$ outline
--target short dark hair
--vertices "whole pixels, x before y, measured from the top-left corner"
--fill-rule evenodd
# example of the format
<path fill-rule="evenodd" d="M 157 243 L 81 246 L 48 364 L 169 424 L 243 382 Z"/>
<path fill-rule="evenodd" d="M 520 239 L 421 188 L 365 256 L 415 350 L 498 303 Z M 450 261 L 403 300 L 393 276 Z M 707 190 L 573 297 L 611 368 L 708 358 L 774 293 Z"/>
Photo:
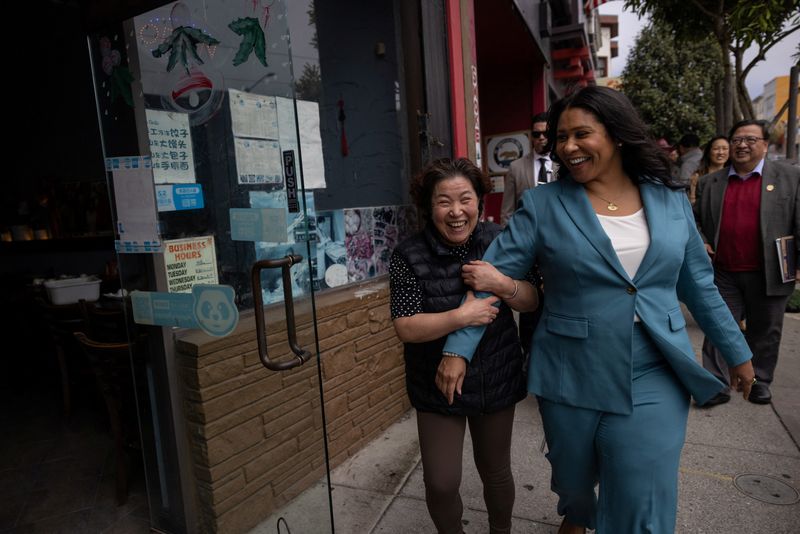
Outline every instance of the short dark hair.
<path fill-rule="evenodd" d="M 465 158 L 454 159 L 442 158 L 431 162 L 412 178 L 410 186 L 410 194 L 420 216 L 420 220 L 427 222 L 431 221 L 433 191 L 439 182 L 446 179 L 461 176 L 470 182 L 478 197 L 480 215 L 483 209 L 483 197 L 491 190 L 491 183 L 487 175 L 471 161 Z"/>
<path fill-rule="evenodd" d="M 732 139 L 736 130 L 742 127 L 751 125 L 755 125 L 760 127 L 762 131 L 762 137 L 767 140 L 769 140 L 770 133 L 769 126 L 769 122 L 764 120 L 747 119 L 736 122 L 729 131 L 728 138 L 729 140 Z"/>
<path fill-rule="evenodd" d="M 536 114 L 532 117 L 531 122 L 531 126 L 536 123 L 538 122 L 542 122 L 547 123 L 548 121 L 548 113 L 546 112 L 543 112 Z"/>
<path fill-rule="evenodd" d="M 690 133 L 691 134 L 686 134 L 682 136 L 678 144 L 683 147 L 690 148 L 695 147 L 699 147 L 700 143 L 699 137 L 697 135 Z"/>
<path fill-rule="evenodd" d="M 546 148 L 550 153 L 552 159 L 563 165 L 557 155 L 555 148 L 559 120 L 562 113 L 571 108 L 580 108 L 592 114 L 603 125 L 614 142 L 621 144 L 622 163 L 624 172 L 634 181 L 652 181 L 676 188 L 684 187 L 672 178 L 670 170 L 670 163 L 666 155 L 656 142 L 630 101 L 624 94 L 616 90 L 600 86 L 587 86 L 554 103 L 549 110 L 548 136 L 548 144 Z"/>

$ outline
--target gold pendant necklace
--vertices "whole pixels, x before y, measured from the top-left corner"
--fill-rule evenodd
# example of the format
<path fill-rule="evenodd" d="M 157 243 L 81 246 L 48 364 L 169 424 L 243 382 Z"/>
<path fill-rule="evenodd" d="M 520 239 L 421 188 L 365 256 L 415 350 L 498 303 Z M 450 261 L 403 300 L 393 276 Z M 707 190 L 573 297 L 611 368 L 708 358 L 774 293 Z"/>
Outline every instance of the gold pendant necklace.
<path fill-rule="evenodd" d="M 590 190 L 585 189 L 590 193 L 600 199 L 607 203 L 606 209 L 613 212 L 618 210 L 619 206 L 615 204 L 614 200 L 620 198 L 624 192 L 619 195 L 613 200 L 609 200 L 604 198 Z"/>

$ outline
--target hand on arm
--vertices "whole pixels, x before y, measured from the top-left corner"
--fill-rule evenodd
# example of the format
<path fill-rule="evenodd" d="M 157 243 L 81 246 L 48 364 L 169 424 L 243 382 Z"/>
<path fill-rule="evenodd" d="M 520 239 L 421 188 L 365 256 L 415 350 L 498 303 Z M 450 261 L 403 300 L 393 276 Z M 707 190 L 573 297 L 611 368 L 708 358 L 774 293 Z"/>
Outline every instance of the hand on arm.
<path fill-rule="evenodd" d="M 536 221 L 533 197 L 534 191 L 529 189 L 522 196 L 522 206 L 509 221 L 505 229 L 492 243 L 484 256 L 484 260 L 495 266 L 500 272 L 505 273 L 516 279 L 522 279 L 536 262 Z M 455 353 L 469 360 L 472 356 L 485 331 L 483 326 L 464 328 L 449 335 L 445 345 L 445 351 Z"/>
<path fill-rule="evenodd" d="M 499 312 L 498 308 L 492 305 L 500 299 L 494 296 L 483 299 L 476 298 L 472 292 L 468 291 L 466 297 L 459 307 L 445 312 L 433 313 L 420 313 L 407 317 L 397 317 L 393 322 L 397 334 L 400 340 L 406 343 L 418 343 L 435 340 L 466 326 L 477 326 L 486 325 L 492 322 Z"/>
<path fill-rule="evenodd" d="M 538 306 L 538 294 L 533 286 L 525 280 L 516 280 L 500 272 L 490 263 L 478 260 L 474 260 L 462 266 L 462 277 L 465 283 L 476 291 L 490 292 L 504 300 L 509 306 L 518 311 L 534 311 Z"/>
<path fill-rule="evenodd" d="M 468 291 L 464 300 L 458 308 L 446 312 L 434 313 L 419 313 L 409 317 L 401 317 L 394 320 L 395 329 L 399 338 L 404 342 L 422 342 L 435 340 L 451 332 L 467 326 L 484 326 L 494 321 L 500 310 L 494 305 L 499 299 L 495 296 L 490 296 L 482 299 L 476 298 L 472 292 Z M 455 393 L 461 394 L 461 387 L 465 375 L 467 362 L 464 358 L 455 355 L 451 356 L 443 356 L 438 369 L 435 381 L 436 385 L 448 399 L 448 404 L 452 404 Z"/>

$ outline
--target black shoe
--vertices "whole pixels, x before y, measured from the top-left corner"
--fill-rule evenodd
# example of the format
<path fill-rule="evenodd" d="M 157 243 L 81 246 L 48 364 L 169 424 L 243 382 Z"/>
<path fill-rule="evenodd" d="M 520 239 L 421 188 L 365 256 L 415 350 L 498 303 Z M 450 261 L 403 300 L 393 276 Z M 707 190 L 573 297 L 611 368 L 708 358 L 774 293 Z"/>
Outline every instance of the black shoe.
<path fill-rule="evenodd" d="M 749 401 L 756 404 L 770 404 L 772 396 L 768 385 L 758 382 L 752 386 L 750 394 L 748 398 Z"/>
<path fill-rule="evenodd" d="M 702 408 L 708 408 L 729 402 L 731 399 L 731 395 L 725 392 L 720 392 L 700 406 Z"/>

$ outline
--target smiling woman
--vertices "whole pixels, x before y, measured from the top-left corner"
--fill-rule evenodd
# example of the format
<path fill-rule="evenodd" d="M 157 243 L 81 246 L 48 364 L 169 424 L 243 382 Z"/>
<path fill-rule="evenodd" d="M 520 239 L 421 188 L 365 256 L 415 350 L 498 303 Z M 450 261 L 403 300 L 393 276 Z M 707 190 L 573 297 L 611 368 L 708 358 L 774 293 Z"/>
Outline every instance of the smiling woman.
<path fill-rule="evenodd" d="M 460 175 L 438 181 L 433 192 L 432 222 L 445 242 L 450 245 L 463 245 L 469 238 L 478 223 L 479 201 L 475 189 L 469 180 Z"/>
<path fill-rule="evenodd" d="M 559 496 L 558 513 L 565 517 L 558 534 L 582 534 L 591 527 L 599 534 L 651 532 L 662 534 L 674 532 L 677 501 L 677 477 L 691 394 L 699 404 L 706 403 L 724 388 L 724 384 L 696 363 L 679 302 L 684 302 L 701 328 L 722 347 L 735 386 L 749 396 L 754 375 L 747 343 L 713 282 L 713 272 L 683 189 L 672 186 L 667 160 L 625 95 L 604 87 L 585 87 L 553 105 L 549 111 L 548 147 L 566 171 L 557 180 L 528 190 L 504 231 L 491 244 L 483 258 L 505 277 L 517 278 L 535 264 L 541 271 L 547 296 L 531 350 L 528 390 L 537 396 L 552 467 L 552 486 Z M 463 328 L 449 336 L 442 352 L 474 360 L 483 345 L 483 328 Z"/>
<path fill-rule="evenodd" d="M 623 170 L 620 147 L 621 143 L 617 145 L 608 133 L 604 125 L 592 114 L 580 108 L 568 108 L 559 119 L 556 141 L 556 154 L 562 160 L 574 179 L 588 187 L 589 183 L 595 180 L 606 183 L 608 188 L 614 182 L 625 178 Z"/>
<path fill-rule="evenodd" d="M 719 170 L 728 163 L 730 155 L 730 144 L 726 135 L 717 135 L 710 140 L 705 144 L 700 164 L 697 169 L 690 178 L 689 200 L 693 205 L 696 200 L 696 193 L 698 182 L 701 177 Z"/>
<path fill-rule="evenodd" d="M 488 179 L 473 163 L 465 159 L 433 161 L 412 180 L 411 193 L 425 226 L 421 232 L 400 244 L 393 253 L 390 266 L 391 312 L 395 329 L 404 346 L 407 391 L 412 404 L 416 410 L 428 508 L 439 533 L 462 532 L 462 506 L 459 490 L 464 433 L 468 423 L 489 514 L 490 533 L 509 532 L 514 498 L 514 482 L 510 467 L 510 445 L 515 403 L 525 397 L 523 358 L 516 327 L 510 307 L 523 311 L 536 307 L 538 299 L 534 285 L 501 274 L 488 263 L 477 261 L 500 230 L 497 224 L 479 221 L 483 197 L 488 188 Z M 463 326 L 487 326 L 484 344 L 472 361 L 441 354 L 446 335 Z M 485 299 L 476 299 L 470 289 L 495 294 Z"/>

